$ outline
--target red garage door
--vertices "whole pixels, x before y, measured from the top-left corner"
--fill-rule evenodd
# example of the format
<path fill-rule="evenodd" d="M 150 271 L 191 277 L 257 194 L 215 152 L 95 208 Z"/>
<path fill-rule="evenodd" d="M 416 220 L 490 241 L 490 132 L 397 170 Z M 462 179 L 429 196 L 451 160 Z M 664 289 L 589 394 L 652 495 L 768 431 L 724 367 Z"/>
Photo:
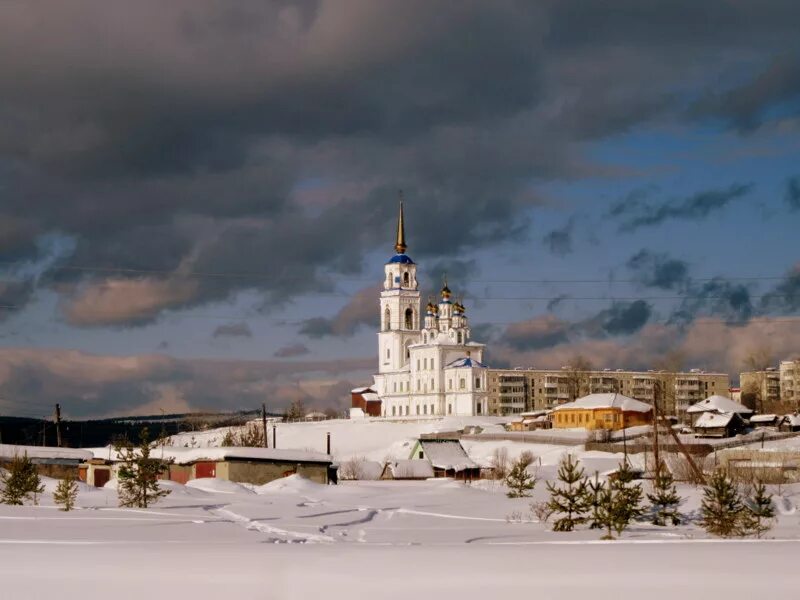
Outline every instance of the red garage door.
<path fill-rule="evenodd" d="M 95 487 L 102 487 L 109 481 L 110 477 L 110 469 L 94 469 L 94 483 Z"/>
<path fill-rule="evenodd" d="M 214 478 L 216 475 L 216 463 L 212 462 L 196 462 L 195 465 L 195 478 Z"/>

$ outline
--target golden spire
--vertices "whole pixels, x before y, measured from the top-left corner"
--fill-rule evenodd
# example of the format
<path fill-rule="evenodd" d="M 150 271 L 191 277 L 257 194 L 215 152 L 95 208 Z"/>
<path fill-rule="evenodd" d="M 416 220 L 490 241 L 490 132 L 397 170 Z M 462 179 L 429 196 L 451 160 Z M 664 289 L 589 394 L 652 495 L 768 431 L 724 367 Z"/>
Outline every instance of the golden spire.
<path fill-rule="evenodd" d="M 404 225 L 403 198 L 402 193 L 400 191 L 399 212 L 395 249 L 398 254 L 404 254 L 407 248 L 407 246 L 405 242 Z"/>
<path fill-rule="evenodd" d="M 451 291 L 448 286 L 447 277 L 446 273 L 443 276 L 443 286 L 441 292 L 442 297 L 446 299 L 449 299 L 451 295 Z"/>

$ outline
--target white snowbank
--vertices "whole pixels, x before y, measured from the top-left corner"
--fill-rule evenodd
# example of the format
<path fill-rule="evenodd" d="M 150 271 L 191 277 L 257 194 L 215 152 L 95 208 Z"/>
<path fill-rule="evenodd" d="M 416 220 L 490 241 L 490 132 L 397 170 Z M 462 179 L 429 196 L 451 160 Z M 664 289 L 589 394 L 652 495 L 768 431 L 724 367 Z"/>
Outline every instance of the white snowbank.
<path fill-rule="evenodd" d="M 312 481 L 298 474 L 295 474 L 279 479 L 270 482 L 256 487 L 254 491 L 258 494 L 262 495 L 275 493 L 282 494 L 303 494 L 311 492 L 314 493 L 326 488 L 327 486 Z"/>
<path fill-rule="evenodd" d="M 228 494 L 253 494 L 252 490 L 238 483 L 218 478 L 201 478 L 188 481 L 186 487 L 208 492 Z"/>

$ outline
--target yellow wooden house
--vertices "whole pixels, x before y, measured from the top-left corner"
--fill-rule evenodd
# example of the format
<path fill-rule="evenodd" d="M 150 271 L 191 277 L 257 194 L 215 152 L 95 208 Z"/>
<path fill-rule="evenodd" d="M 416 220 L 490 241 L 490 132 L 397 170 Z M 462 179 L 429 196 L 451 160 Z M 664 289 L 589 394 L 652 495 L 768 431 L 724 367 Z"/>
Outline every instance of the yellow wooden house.
<path fill-rule="evenodd" d="M 614 430 L 653 423 L 653 410 L 651 406 L 645 403 L 617 393 L 599 393 L 588 395 L 555 408 L 552 417 L 553 427 L 557 429 L 582 428 L 591 430 L 598 429 L 605 429 Z"/>

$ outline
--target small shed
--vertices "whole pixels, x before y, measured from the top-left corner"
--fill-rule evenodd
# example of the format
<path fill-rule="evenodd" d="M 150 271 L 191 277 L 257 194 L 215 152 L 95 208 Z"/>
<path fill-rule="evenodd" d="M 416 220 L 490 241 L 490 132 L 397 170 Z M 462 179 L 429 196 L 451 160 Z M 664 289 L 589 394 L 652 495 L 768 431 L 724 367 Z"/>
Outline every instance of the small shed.
<path fill-rule="evenodd" d="M 741 404 L 723 396 L 717 395 L 712 395 L 704 400 L 690 406 L 685 412 L 692 418 L 692 423 L 696 423 L 702 414 L 707 413 L 736 413 L 743 419 L 747 419 L 752 415 L 754 411 Z"/>
<path fill-rule="evenodd" d="M 351 390 L 351 407 L 363 411 L 364 415 L 368 416 L 377 417 L 381 416 L 381 411 L 382 403 L 378 395 L 375 390 L 369 387 L 362 387 Z"/>
<path fill-rule="evenodd" d="M 435 477 L 434 471 L 430 462 L 426 460 L 414 459 L 391 461 L 385 465 L 382 473 L 380 479 L 385 480 L 423 480 Z"/>
<path fill-rule="evenodd" d="M 694 426 L 695 433 L 697 437 L 716 437 L 720 438 L 731 437 L 742 431 L 744 427 L 744 422 L 738 413 L 720 413 L 704 412 L 698 418 Z"/>
<path fill-rule="evenodd" d="M 775 414 L 763 414 L 759 415 L 754 415 L 750 417 L 749 422 L 754 429 L 773 428 L 777 427 L 781 419 L 782 418 Z"/>
<path fill-rule="evenodd" d="M 800 431 L 800 414 L 792 414 L 790 415 L 784 415 L 781 420 L 779 426 L 779 430 L 787 432 L 795 432 Z"/>
<path fill-rule="evenodd" d="M 409 457 L 412 460 L 425 460 L 429 461 L 433 469 L 435 477 L 450 477 L 467 481 L 481 479 L 481 467 L 470 459 L 459 440 L 455 439 L 432 439 L 430 440 L 418 440 L 412 450 Z"/>
<path fill-rule="evenodd" d="M 55 478 L 63 478 L 71 476 L 77 479 L 79 475 L 79 465 L 92 457 L 92 453 L 88 451 L 79 449 L 53 447 L 0 444 L 0 467 L 7 468 L 16 456 L 26 455 L 35 466 L 39 475 Z"/>

